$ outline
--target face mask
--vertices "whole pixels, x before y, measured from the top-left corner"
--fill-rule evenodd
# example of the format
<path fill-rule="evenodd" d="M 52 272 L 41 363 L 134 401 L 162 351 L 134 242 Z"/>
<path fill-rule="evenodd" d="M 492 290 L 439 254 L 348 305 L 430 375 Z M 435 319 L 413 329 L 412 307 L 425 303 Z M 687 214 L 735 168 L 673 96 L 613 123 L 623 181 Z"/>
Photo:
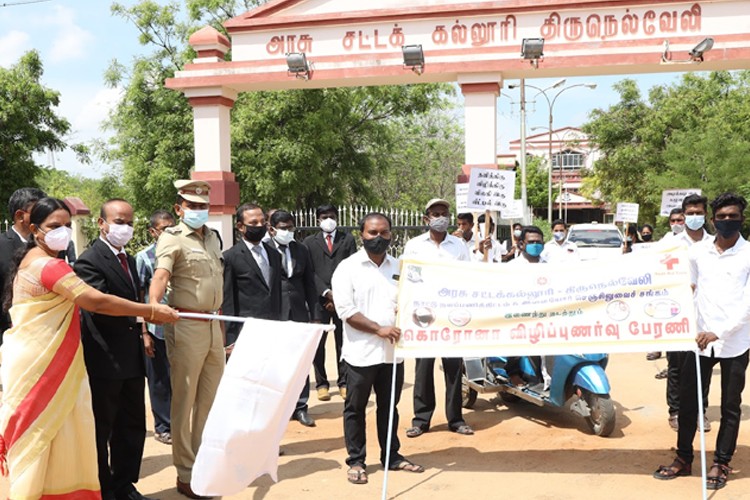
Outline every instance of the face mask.
<path fill-rule="evenodd" d="M 363 239 L 363 246 L 368 253 L 375 255 L 380 255 L 384 254 L 389 246 L 391 241 L 390 239 L 386 239 L 381 236 L 377 236 L 376 238 L 370 239 Z"/>
<path fill-rule="evenodd" d="M 294 240 L 294 231 L 292 230 L 276 229 L 274 238 L 276 242 L 280 245 L 287 245 Z"/>
<path fill-rule="evenodd" d="M 194 210 L 183 208 L 182 221 L 187 225 L 193 229 L 198 229 L 205 225 L 208 220 L 209 215 L 208 210 Z"/>
<path fill-rule="evenodd" d="M 331 218 L 327 218 L 320 221 L 319 225 L 322 231 L 326 233 L 330 233 L 334 231 L 337 227 L 337 223 L 336 219 Z"/>
<path fill-rule="evenodd" d="M 691 230 L 698 230 L 702 228 L 705 222 L 705 215 L 687 215 L 685 219 L 685 225 Z"/>
<path fill-rule="evenodd" d="M 522 231 L 520 230 L 514 230 L 514 232 L 513 233 L 515 238 L 517 239 L 521 237 Z"/>
<path fill-rule="evenodd" d="M 429 227 L 433 230 L 439 233 L 443 233 L 446 232 L 450 222 L 449 218 L 444 216 L 439 217 L 431 218 L 429 220 Z"/>
<path fill-rule="evenodd" d="M 670 225 L 671 229 L 674 234 L 678 234 L 684 231 L 685 227 L 685 225 L 683 224 L 672 224 L 674 225 Z"/>
<path fill-rule="evenodd" d="M 133 233 L 133 227 L 126 224 L 109 224 L 109 230 L 105 237 L 113 247 L 124 247 L 132 239 Z"/>
<path fill-rule="evenodd" d="M 718 234 L 727 239 L 732 237 L 740 231 L 742 224 L 742 220 L 714 220 L 714 225 Z"/>
<path fill-rule="evenodd" d="M 565 232 L 563 231 L 555 231 L 557 232 L 553 232 L 553 237 L 555 241 L 559 242 L 565 239 Z"/>
<path fill-rule="evenodd" d="M 266 227 L 263 225 L 260 226 L 245 226 L 245 231 L 244 235 L 247 240 L 253 243 L 259 243 L 266 234 Z"/>
<path fill-rule="evenodd" d="M 543 243 L 527 243 L 525 246 L 525 251 L 528 255 L 532 257 L 536 257 L 540 256 L 544 248 Z"/>
<path fill-rule="evenodd" d="M 652 239 L 652 234 L 643 234 L 642 233 L 641 238 L 644 242 L 650 242 Z"/>
<path fill-rule="evenodd" d="M 57 252 L 67 250 L 72 234 L 72 229 L 66 226 L 62 226 L 45 233 L 40 227 L 40 231 L 45 235 L 44 240 L 44 244 L 51 250 Z"/>

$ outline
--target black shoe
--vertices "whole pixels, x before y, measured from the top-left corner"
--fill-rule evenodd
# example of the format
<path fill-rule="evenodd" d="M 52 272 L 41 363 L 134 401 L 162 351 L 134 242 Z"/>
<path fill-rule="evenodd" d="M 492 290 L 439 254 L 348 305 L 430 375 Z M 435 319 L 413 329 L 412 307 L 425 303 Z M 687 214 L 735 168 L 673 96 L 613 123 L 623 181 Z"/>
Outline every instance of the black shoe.
<path fill-rule="evenodd" d="M 306 410 L 296 410 L 293 415 L 292 419 L 297 421 L 303 425 L 307 427 L 315 427 L 316 425 L 314 419 L 310 416 Z"/>

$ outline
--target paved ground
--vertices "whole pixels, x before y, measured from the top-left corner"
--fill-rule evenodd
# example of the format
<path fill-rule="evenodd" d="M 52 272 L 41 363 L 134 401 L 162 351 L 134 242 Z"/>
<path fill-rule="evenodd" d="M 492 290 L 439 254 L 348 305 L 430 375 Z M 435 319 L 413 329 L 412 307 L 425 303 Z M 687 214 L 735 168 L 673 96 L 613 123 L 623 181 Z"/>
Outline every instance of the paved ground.
<path fill-rule="evenodd" d="M 676 435 L 667 425 L 667 413 L 664 401 L 665 381 L 655 379 L 653 375 L 666 366 L 666 360 L 646 361 L 645 354 L 612 355 L 608 370 L 618 420 L 615 432 L 608 438 L 592 437 L 583 420 L 563 410 L 537 407 L 522 403 L 507 405 L 491 395 L 481 396 L 474 409 L 465 411 L 466 420 L 478 431 L 474 436 L 461 436 L 447 431 L 443 409 L 440 404 L 432 431 L 416 439 L 407 439 L 403 433 L 412 415 L 412 386 L 407 382 L 399 408 L 402 416 L 399 434 L 404 455 L 427 468 L 424 474 L 389 473 L 388 498 L 446 500 L 481 498 L 567 499 L 700 498 L 699 461 L 693 477 L 664 481 L 655 480 L 650 475 L 658 465 L 671 463 Z M 341 415 L 343 404 L 334 391 L 332 402 L 321 403 L 311 396 L 311 413 L 317 421 L 317 427 L 308 429 L 292 421 L 281 445 L 286 454 L 279 459 L 279 483 L 274 484 L 267 476 L 259 479 L 244 492 L 231 498 L 244 499 L 287 499 L 380 498 L 383 476 L 380 465 L 369 467 L 370 484 L 353 486 L 346 481 L 345 455 Z M 143 494 L 167 500 L 184 499 L 174 488 L 175 476 L 169 447 L 156 442 L 149 431 L 138 488 Z M 743 424 L 733 465 L 736 471 L 725 488 L 710 498 L 750 498 L 750 412 L 744 403 Z M 715 374 L 708 415 L 715 429 L 706 435 L 708 449 L 713 450 L 719 418 L 719 370 Z M 372 403 L 368 420 L 368 454 L 373 464 L 377 463 L 378 453 Z M 413 361 L 407 361 L 406 381 L 413 381 Z M 440 395 L 442 390 L 442 373 L 436 371 Z M 7 494 L 7 485 L 1 483 L 0 495 Z M 746 389 L 745 400 L 750 402 L 750 394 Z"/>

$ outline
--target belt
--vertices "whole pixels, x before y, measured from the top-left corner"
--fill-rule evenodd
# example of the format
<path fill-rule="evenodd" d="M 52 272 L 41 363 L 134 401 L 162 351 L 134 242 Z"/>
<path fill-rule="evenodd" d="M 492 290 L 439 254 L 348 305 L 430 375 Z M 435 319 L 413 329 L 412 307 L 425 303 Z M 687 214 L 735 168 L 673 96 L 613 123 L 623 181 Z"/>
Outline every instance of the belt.
<path fill-rule="evenodd" d="M 175 310 L 179 312 L 198 314 L 216 314 L 220 311 L 202 311 L 186 309 L 184 308 L 174 307 Z M 206 322 L 215 321 L 211 319 L 187 318 L 183 318 L 182 320 L 188 320 Z"/>

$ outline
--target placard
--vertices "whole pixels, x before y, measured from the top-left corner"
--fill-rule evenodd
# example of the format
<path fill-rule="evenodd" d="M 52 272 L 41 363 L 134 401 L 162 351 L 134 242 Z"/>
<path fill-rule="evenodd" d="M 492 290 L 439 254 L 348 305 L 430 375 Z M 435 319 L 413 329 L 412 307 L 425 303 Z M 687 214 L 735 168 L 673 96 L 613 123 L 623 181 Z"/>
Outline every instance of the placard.
<path fill-rule="evenodd" d="M 489 169 L 479 169 L 475 168 L 471 170 L 467 205 L 468 209 L 485 211 L 486 210 L 499 211 L 501 212 L 510 208 L 514 199 L 515 181 L 515 172 L 511 170 Z"/>
<path fill-rule="evenodd" d="M 675 208 L 681 208 L 683 199 L 690 194 L 696 194 L 700 195 L 702 191 L 701 189 L 678 189 L 676 190 L 663 190 L 662 196 L 660 214 L 662 216 L 669 216 L 671 210 Z"/>
<path fill-rule="evenodd" d="M 471 212 L 467 205 L 467 202 L 469 190 L 469 183 L 456 183 L 455 186 L 455 195 L 456 199 L 455 204 L 457 214 L 468 212 Z"/>
<path fill-rule="evenodd" d="M 520 199 L 516 200 L 513 200 L 508 209 L 501 211 L 501 217 L 504 219 L 509 220 L 513 219 L 520 220 L 524 218 L 523 201 Z"/>
<path fill-rule="evenodd" d="M 614 220 L 615 222 L 636 223 L 638 222 L 639 204 L 633 203 L 621 202 L 617 204 L 616 214 Z"/>

